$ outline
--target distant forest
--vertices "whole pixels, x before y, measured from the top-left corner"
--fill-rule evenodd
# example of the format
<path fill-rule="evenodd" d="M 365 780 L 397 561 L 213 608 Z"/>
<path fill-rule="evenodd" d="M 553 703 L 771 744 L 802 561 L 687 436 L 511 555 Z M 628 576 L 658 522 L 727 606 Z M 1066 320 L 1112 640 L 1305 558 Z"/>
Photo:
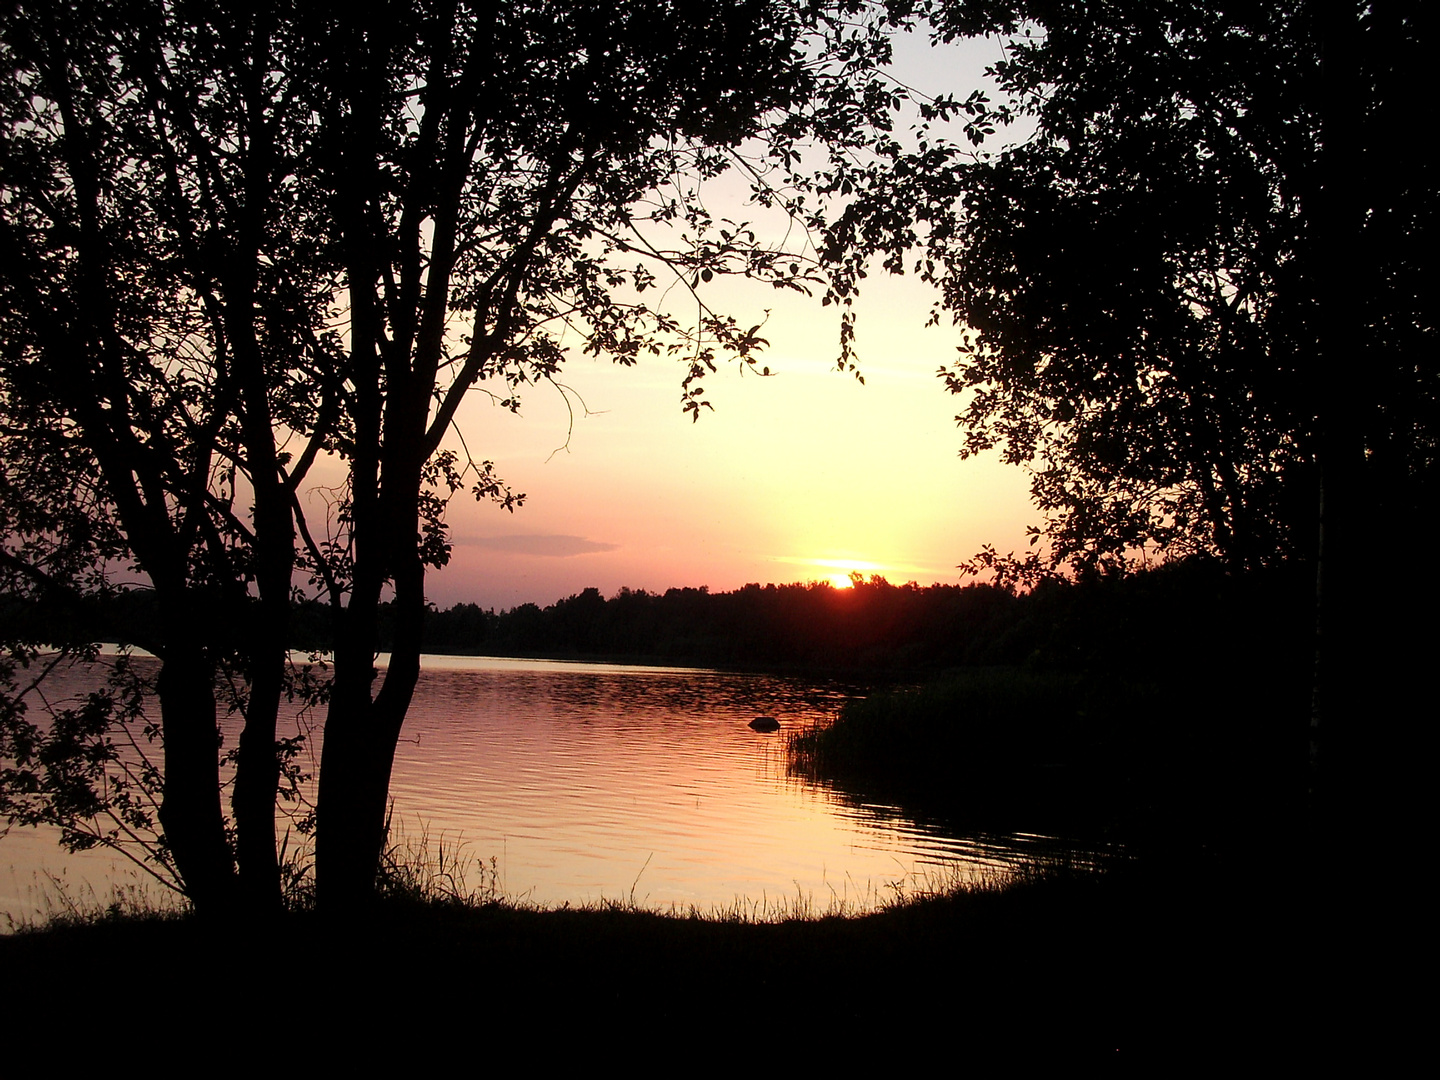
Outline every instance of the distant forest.
<path fill-rule="evenodd" d="M 1313 645 L 1305 617 L 1313 581 L 1299 565 L 1263 573 L 1231 574 L 1216 562 L 1188 560 L 1121 577 L 1096 576 L 1078 581 L 1048 579 L 1024 594 L 990 585 L 894 585 L 877 576 L 842 590 L 825 583 L 749 586 L 727 592 L 675 587 L 662 593 L 623 589 L 608 599 L 593 587 L 544 607 L 526 603 L 505 612 L 468 603 L 427 611 L 422 648 L 429 653 L 615 660 L 833 674 L 922 676 L 957 667 L 1022 664 L 1061 669 L 1193 669 L 1197 663 L 1262 663 L 1271 670 L 1306 663 Z M 53 641 L 122 640 L 144 646 L 153 617 L 151 593 L 132 590 L 63 613 L 0 598 L 0 620 L 13 630 L 38 621 Z M 330 611 L 317 601 L 296 608 L 290 644 L 295 649 L 328 650 L 332 642 Z M 214 627 L 218 645 L 245 634 L 245 627 Z M 381 648 L 390 641 L 389 610 L 382 610 Z"/>

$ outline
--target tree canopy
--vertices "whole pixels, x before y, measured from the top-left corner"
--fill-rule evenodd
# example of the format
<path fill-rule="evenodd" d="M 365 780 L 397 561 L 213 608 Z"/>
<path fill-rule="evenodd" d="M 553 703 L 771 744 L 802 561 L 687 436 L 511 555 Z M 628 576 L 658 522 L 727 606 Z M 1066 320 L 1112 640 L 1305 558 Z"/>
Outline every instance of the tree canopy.
<path fill-rule="evenodd" d="M 157 618 L 142 645 L 159 655 L 163 787 L 157 809 L 165 845 L 157 850 L 201 907 L 270 903 L 279 894 L 274 805 L 289 746 L 276 730 L 280 699 L 297 691 L 285 650 L 297 573 L 331 606 L 336 642 L 316 818 L 321 902 L 351 903 L 370 889 L 383 839 L 390 762 L 418 672 L 425 571 L 447 561 L 444 503 L 461 488 L 512 509 L 522 498 L 450 436 L 460 400 L 477 385 L 513 409 L 523 389 L 554 377 L 572 347 L 629 364 L 645 354 L 679 359 L 684 409 L 705 408 L 702 380 L 728 356 L 750 367 L 763 340 L 705 302 L 704 282 L 732 273 L 807 292 L 823 281 L 807 231 L 819 230 L 827 179 L 807 171 L 807 152 L 840 157 L 886 130 L 895 100 L 876 72 L 888 52 L 881 13 L 858 4 L 747 0 L 700 8 L 654 0 L 345 4 L 75 3 L 10 6 L 0 25 L 11 81 L 3 93 L 0 409 L 4 410 L 4 565 L 8 586 L 56 599 L 104 587 L 126 566 L 155 591 Z M 6 809 L 37 821 L 54 808 L 55 760 L 89 754 L 93 792 L 118 759 L 104 723 L 44 730 L 26 717 L 23 687 L 4 713 Z M 799 247 L 769 238 L 763 224 L 712 216 L 703 185 L 729 170 L 747 177 L 754 211 L 798 220 Z M 220 803 L 217 708 L 244 714 L 230 809 Z M 304 497 L 318 464 L 340 460 L 346 477 L 317 518 Z M 374 666 L 381 597 L 390 597 L 395 637 L 388 668 Z M 671 291 L 685 293 L 692 315 L 677 316 Z M 14 641 L 16 663 L 34 660 L 26 642 Z"/>
<path fill-rule="evenodd" d="M 1428 574 L 1410 575 L 1422 601 L 1374 584 L 1377 545 L 1404 542 L 1435 498 L 1440 386 L 1435 312 L 1437 167 L 1411 125 L 1434 32 L 1434 6 L 1410 0 L 1050 3 L 941 0 L 924 7 L 939 39 L 993 34 L 1004 49 L 991 71 L 999 96 L 935 101 L 929 115 L 964 120 L 965 144 L 927 137 L 915 153 L 897 148 L 856 182 L 860 195 L 829 233 L 846 284 L 878 253 L 892 271 L 910 266 L 942 290 L 935 317 L 953 319 L 963 332 L 958 359 L 939 373 L 959 400 L 964 455 L 993 450 L 1031 470 L 1045 548 L 1022 561 L 988 550 L 970 564 L 1031 580 L 1059 570 L 1129 569 L 1149 555 L 1222 557 L 1235 571 L 1298 559 L 1314 565 L 1314 675 L 1308 743 L 1313 822 L 1342 843 L 1414 815 L 1404 801 L 1418 786 L 1394 781 L 1395 747 L 1415 738 L 1406 716 L 1434 643 Z M 1032 132 L 995 151 L 991 139 L 1017 120 Z"/>
<path fill-rule="evenodd" d="M 898 269 L 910 244 L 921 246 L 915 269 L 943 290 L 936 317 L 952 317 L 966 332 L 957 361 L 941 373 L 960 400 L 965 455 L 991 450 L 1030 469 L 1053 564 L 1122 565 L 1141 549 L 1221 555 L 1240 567 L 1314 555 L 1322 444 L 1336 428 L 1354 435 L 1351 456 L 1400 516 L 1434 488 L 1437 378 L 1433 304 L 1436 169 L 1407 126 L 1429 38 L 1423 5 L 1280 3 L 978 3 L 950 0 L 929 7 L 937 38 L 993 34 L 1004 46 L 991 71 L 997 95 L 935 105 L 966 120 L 969 145 L 932 141 L 922 153 L 899 154 L 833 234 L 840 250 L 881 249 Z M 1011 122 L 1032 134 L 992 152 Z"/>

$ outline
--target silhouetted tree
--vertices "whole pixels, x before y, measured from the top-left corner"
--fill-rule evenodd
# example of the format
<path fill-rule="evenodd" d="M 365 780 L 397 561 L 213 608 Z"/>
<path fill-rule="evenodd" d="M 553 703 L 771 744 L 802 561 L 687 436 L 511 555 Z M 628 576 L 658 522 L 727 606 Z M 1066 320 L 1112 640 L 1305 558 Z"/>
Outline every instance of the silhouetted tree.
<path fill-rule="evenodd" d="M 319 426 L 297 456 L 279 448 L 312 400 L 310 366 L 334 363 L 334 339 L 326 329 L 337 283 L 323 240 L 323 209 L 298 182 L 311 151 L 311 111 L 280 71 L 282 11 L 195 4 L 10 5 L 0 18 L 8 79 L 0 101 L 4 125 L 0 276 L 0 409 L 4 415 L 3 564 L 9 584 L 59 604 L 105 586 L 107 570 L 129 563 L 142 572 L 155 597 L 155 619 L 119 632 L 162 658 L 157 682 L 164 760 L 158 816 L 165 842 L 151 853 L 169 862 L 201 909 L 228 905 L 236 880 L 218 780 L 217 675 L 233 670 L 247 690 L 227 703 L 245 711 L 233 799 L 241 877 L 254 897 L 276 897 L 275 793 L 279 772 L 275 717 L 284 685 L 288 603 L 294 559 L 291 501 L 327 437 Z M 47 742 L 12 698 L 6 733 L 8 811 L 66 826 L 77 812 L 113 811 L 114 784 L 93 770 L 88 799 L 54 796 L 70 762 L 116 760 L 102 724 L 55 728 Z M 132 806 L 126 829 L 153 824 Z"/>
<path fill-rule="evenodd" d="M 342 280 L 350 310 L 344 413 L 350 426 L 336 444 L 350 471 L 329 546 L 309 541 L 307 561 L 337 612 L 336 662 L 319 790 L 317 868 L 321 896 L 356 897 L 368 891 L 382 849 L 390 764 L 419 670 L 426 570 L 449 557 L 441 517 L 446 498 L 463 485 L 512 509 L 518 501 L 489 470 L 442 448 L 462 398 L 479 381 L 497 384 L 496 399 L 514 409 L 520 389 L 552 378 L 564 359 L 562 335 L 627 365 L 646 355 L 678 355 L 686 365 L 682 406 L 694 416 L 707 405 L 700 380 L 726 355 L 752 367 L 763 339 L 705 304 L 703 286 L 717 275 L 738 274 L 803 291 L 816 277 L 811 257 L 767 243 L 751 224 L 713 220 L 700 198 L 700 183 L 737 166 L 747 171 L 760 206 L 799 215 L 799 147 L 809 139 L 841 152 L 888 122 L 891 99 L 865 96 L 885 39 L 830 23 L 843 12 L 815 5 L 759 0 L 701 9 L 637 0 L 632 3 L 445 4 L 311 10 L 305 34 L 327 46 L 314 60 L 321 147 L 317 160 L 344 266 Z M 385 589 L 393 588 L 394 637 L 388 669 L 376 682 L 377 606 Z M 683 322 L 650 298 L 658 284 L 678 283 L 697 304 L 698 323 Z"/>
<path fill-rule="evenodd" d="M 1360 716 L 1395 711 L 1387 677 L 1359 685 L 1394 645 L 1419 661 L 1427 634 L 1369 584 L 1367 535 L 1401 537 L 1434 499 L 1439 382 L 1434 296 L 1437 187 L 1434 159 L 1410 129 L 1433 34 L 1433 7 L 1409 0 L 1255 3 L 999 3 L 940 0 L 928 8 L 939 38 L 998 34 L 1005 51 L 991 71 L 1003 98 L 935 102 L 934 114 L 962 118 L 973 149 L 935 141 L 877 171 L 832 235 L 839 253 L 884 253 L 892 270 L 914 257 L 919 274 L 942 287 L 941 309 L 965 329 L 958 362 L 940 372 L 961 399 L 965 455 L 998 448 L 1005 460 L 1030 467 L 1052 565 L 1126 566 L 1138 548 L 1220 555 L 1236 568 L 1318 555 L 1320 602 L 1316 723 L 1339 725 L 1327 738 L 1331 763 L 1353 761 Z M 1034 133 L 993 154 L 983 145 L 1008 122 L 1030 125 Z M 1374 730 L 1372 749 L 1392 742 Z"/>
<path fill-rule="evenodd" d="M 802 171 L 815 143 L 839 157 L 885 130 L 898 97 L 875 73 L 888 54 L 882 15 L 859 4 L 745 0 L 700 8 L 655 0 L 227 5 L 75 2 L 8 7 L 1 23 L 6 64 L 3 235 L 6 567 L 14 584 L 55 596 L 88 583 L 70 571 L 129 559 L 157 591 L 160 629 L 145 644 L 162 656 L 165 838 L 186 888 L 201 906 L 223 906 L 236 881 L 217 785 L 215 672 L 231 666 L 243 677 L 245 719 L 233 802 L 241 880 L 260 902 L 276 894 L 274 799 L 283 748 L 275 732 L 295 571 L 307 574 L 333 613 L 335 660 L 319 789 L 317 871 L 322 903 L 352 903 L 370 892 L 381 851 L 391 760 L 419 670 L 426 570 L 447 562 L 444 503 L 461 486 L 512 509 L 520 500 L 483 464 L 444 445 L 462 398 L 478 384 L 513 409 L 523 388 L 553 378 L 566 356 L 562 340 L 629 365 L 644 355 L 674 355 L 684 364 L 683 407 L 697 417 L 706 404 L 701 379 L 728 356 L 751 368 L 764 339 L 707 305 L 705 283 L 731 273 L 806 292 L 821 280 L 813 251 L 768 241 L 763 225 L 713 218 L 701 198 L 702 184 L 732 169 L 748 177 L 758 214 L 782 214 L 814 231 L 824 226 L 811 194 L 829 187 Z M 40 731 L 17 710 L 7 713 L 4 750 L 27 797 L 45 802 Z M 324 523 L 308 520 L 300 494 L 312 468 L 327 455 L 343 459 L 347 474 Z M 383 611 L 393 624 L 392 659 L 382 678 L 373 668 Z M 679 319 L 662 299 L 674 285 L 695 313 Z"/>
<path fill-rule="evenodd" d="M 1005 460 L 1030 467 L 1054 562 L 1116 563 L 1146 544 L 1174 554 L 1215 552 L 1240 567 L 1314 552 L 1316 498 L 1327 440 L 1347 439 L 1345 453 L 1401 514 L 1434 487 L 1436 376 L 1433 308 L 1435 169 L 1407 129 L 1429 38 L 1419 3 L 1282 3 L 994 3 L 941 0 L 930 7 L 939 38 L 997 34 L 1005 51 L 991 71 L 1001 97 L 935 103 L 938 112 L 963 118 L 976 149 L 931 141 L 924 152 L 898 155 L 833 233 L 842 251 L 883 250 L 896 261 L 916 242 L 918 272 L 942 286 L 941 308 L 966 330 L 958 362 L 943 371 L 949 390 L 961 396 L 965 455 L 998 448 Z M 1009 122 L 1034 131 L 1017 144 L 990 153 L 995 132 Z"/>

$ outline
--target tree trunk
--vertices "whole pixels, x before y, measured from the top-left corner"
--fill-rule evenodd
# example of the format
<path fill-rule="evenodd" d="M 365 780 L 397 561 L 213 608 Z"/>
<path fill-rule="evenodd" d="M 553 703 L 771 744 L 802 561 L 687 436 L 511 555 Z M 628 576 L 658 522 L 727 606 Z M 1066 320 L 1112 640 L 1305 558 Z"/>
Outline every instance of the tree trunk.
<path fill-rule="evenodd" d="M 1360 571 L 1359 532 L 1367 517 L 1364 485 L 1365 435 L 1371 409 L 1364 381 L 1368 370 L 1356 301 L 1349 284 L 1362 267 L 1360 232 L 1363 225 L 1363 155 L 1355 140 L 1361 130 L 1358 59 L 1362 44 L 1356 5 L 1346 0 L 1327 0 L 1317 6 L 1321 50 L 1319 170 L 1310 251 L 1317 358 L 1317 415 L 1320 494 L 1316 590 L 1316 662 L 1310 732 L 1310 789 L 1317 843 L 1348 849 L 1359 828 L 1368 771 L 1365 749 L 1373 734 L 1362 731 L 1364 685 L 1374 648 L 1376 628 L 1369 625 Z"/>
<path fill-rule="evenodd" d="M 282 618 L 278 628 L 267 618 L 258 639 L 266 643 L 266 648 L 253 657 L 245 725 L 240 736 L 232 803 L 236 830 L 236 854 L 244 903 L 253 912 L 278 911 L 281 900 L 276 838 L 275 806 L 279 780 L 279 762 L 275 751 L 279 698 L 282 691 L 286 620 Z"/>
<path fill-rule="evenodd" d="M 235 899 L 235 874 L 225 831 L 220 797 L 216 703 L 212 671 L 200 647 L 181 641 L 167 649 L 157 684 L 164 739 L 164 777 L 160 821 L 188 896 L 201 914 L 211 915 L 229 910 Z"/>
<path fill-rule="evenodd" d="M 369 689 L 373 670 L 368 654 L 345 661 L 337 649 L 334 683 L 327 721 L 320 780 L 316 856 L 318 898 L 322 909 L 345 912 L 362 907 L 372 898 L 387 837 L 388 792 L 396 745 L 418 674 L 418 664 L 401 663 L 387 670 L 381 691 L 372 702 Z"/>
<path fill-rule="evenodd" d="M 373 822 L 363 822 L 364 792 L 370 785 L 367 775 L 372 758 L 370 684 L 375 674 L 369 651 L 337 643 L 330 701 L 326 721 L 318 793 L 316 844 L 317 901 L 324 909 L 342 909 L 358 907 L 373 889 L 376 862 L 365 855 L 373 846 L 377 853 L 383 839 Z M 347 610 L 343 617 L 348 624 L 355 613 Z"/>
<path fill-rule="evenodd" d="M 281 900 L 277 857 L 275 808 L 279 777 L 276 743 L 278 712 L 288 654 L 295 530 L 288 487 L 280 478 L 265 379 L 251 313 L 232 319 L 236 349 L 236 368 L 244 374 L 244 427 L 254 489 L 254 555 L 259 602 L 248 656 L 249 698 L 236 766 L 236 780 L 232 802 L 237 832 L 237 854 L 245 900 L 255 911 L 278 910 Z M 249 281 L 238 292 L 247 297 L 254 292 Z"/>
<path fill-rule="evenodd" d="M 378 632 L 380 581 L 374 563 L 356 564 L 357 586 L 341 619 L 342 631 L 337 642 L 334 681 L 323 749 L 317 820 L 317 883 L 320 906 L 330 910 L 354 910 L 371 900 L 386 841 L 389 785 L 399 736 L 419 677 L 421 636 L 424 613 L 424 567 L 417 552 L 418 512 L 413 496 L 393 497 L 375 502 L 378 512 L 367 520 L 384 530 L 372 539 L 390 555 L 385 562 L 393 566 L 395 631 L 390 660 L 378 693 L 371 697 Z M 402 491 L 419 491 L 418 466 L 411 487 L 394 485 Z"/>

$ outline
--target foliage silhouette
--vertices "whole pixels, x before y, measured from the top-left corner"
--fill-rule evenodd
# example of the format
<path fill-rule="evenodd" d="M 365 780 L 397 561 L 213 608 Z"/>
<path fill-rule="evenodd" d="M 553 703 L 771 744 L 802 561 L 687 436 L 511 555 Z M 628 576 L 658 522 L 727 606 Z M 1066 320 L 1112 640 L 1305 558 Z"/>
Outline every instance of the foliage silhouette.
<path fill-rule="evenodd" d="M 569 344 L 624 364 L 663 355 L 681 362 L 683 408 L 696 417 L 707 407 L 702 380 L 728 358 L 758 372 L 759 331 L 709 307 L 706 284 L 736 274 L 807 294 L 826 283 L 808 236 L 822 229 L 827 182 L 806 161 L 842 156 L 885 134 L 899 98 L 876 70 L 889 55 L 884 14 L 859 4 L 745 0 L 699 9 L 651 0 L 380 4 L 72 4 L 10 6 L 1 18 L 6 63 L 3 232 L 3 566 L 9 590 L 63 604 L 105 589 L 118 566 L 137 572 L 155 593 L 155 620 L 135 642 L 158 654 L 164 761 L 159 820 L 186 892 L 204 909 L 279 903 L 274 806 L 286 748 L 275 727 L 280 699 L 298 690 L 286 657 L 297 571 L 327 603 L 336 647 L 316 818 L 319 902 L 352 905 L 370 894 L 381 852 L 390 762 L 418 672 L 426 570 L 447 562 L 444 503 L 461 488 L 512 509 L 522 501 L 452 433 L 459 403 L 476 388 L 512 410 L 524 389 L 555 380 Z M 7 697 L 3 749 L 21 785 L 35 779 L 30 745 L 56 737 L 26 718 L 20 691 Z M 220 706 L 244 712 L 229 825 L 219 798 L 216 717 Z M 748 179 L 755 221 L 724 220 L 706 209 L 703 185 L 732 170 Z M 379 678 L 373 664 L 383 596 L 394 625 L 391 664 Z M 340 462 L 344 473 L 316 519 L 309 494 Z M 767 234 L 776 219 L 799 224 L 795 246 Z M 14 640 L 16 662 L 33 660 L 28 641 Z"/>
<path fill-rule="evenodd" d="M 1045 518 L 1030 539 L 1049 543 L 1030 560 L 983 553 L 975 563 L 1034 581 L 1057 568 L 1130 568 L 1149 558 L 1213 553 L 1238 570 L 1301 558 L 1315 566 L 1311 781 L 1325 829 L 1378 831 L 1415 813 L 1400 801 L 1421 785 L 1389 782 L 1394 746 L 1414 737 L 1405 720 L 1435 641 L 1420 612 L 1434 605 L 1432 575 L 1417 575 L 1418 603 L 1372 584 L 1375 537 L 1406 538 L 1436 499 L 1440 384 L 1435 314 L 1437 173 L 1434 159 L 1410 130 L 1435 32 L 1435 7 L 1412 0 L 1216 4 L 1177 0 L 1091 4 L 939 0 L 924 7 L 940 40 L 991 33 L 1004 45 L 992 74 L 1001 96 L 933 102 L 932 117 L 963 120 L 968 146 L 928 135 L 917 152 L 899 150 L 856 180 L 857 197 L 829 233 L 842 291 L 876 257 L 896 273 L 907 265 L 942 289 L 936 311 L 964 327 L 959 359 L 939 373 L 960 402 L 965 455 L 991 450 L 1032 470 L 1032 493 Z M 1034 134 L 994 152 L 986 144 L 1017 120 Z"/>
<path fill-rule="evenodd" d="M 1433 305 L 1436 174 L 1430 158 L 1407 131 L 1410 103 L 1418 99 L 1431 18 L 1418 3 L 1312 4 L 1117 3 L 1105 5 L 940 1 L 926 8 L 940 40 L 987 33 L 1003 41 L 1003 58 L 990 69 L 999 97 L 936 102 L 936 114 L 965 120 L 970 146 L 932 139 L 878 171 L 830 235 L 853 267 L 880 253 L 898 271 L 906 262 L 943 291 L 935 316 L 951 316 L 965 331 L 958 361 L 940 373 L 960 399 L 965 456 L 991 450 L 1030 469 L 1051 564 L 1126 564 L 1145 546 L 1174 555 L 1214 553 L 1243 568 L 1314 555 L 1319 484 L 1337 434 L 1390 517 L 1399 520 L 1434 494 L 1437 378 Z M 990 147 L 1011 123 L 1033 134 L 996 151 Z M 1331 344 L 1339 325 L 1347 326 L 1344 347 Z"/>

